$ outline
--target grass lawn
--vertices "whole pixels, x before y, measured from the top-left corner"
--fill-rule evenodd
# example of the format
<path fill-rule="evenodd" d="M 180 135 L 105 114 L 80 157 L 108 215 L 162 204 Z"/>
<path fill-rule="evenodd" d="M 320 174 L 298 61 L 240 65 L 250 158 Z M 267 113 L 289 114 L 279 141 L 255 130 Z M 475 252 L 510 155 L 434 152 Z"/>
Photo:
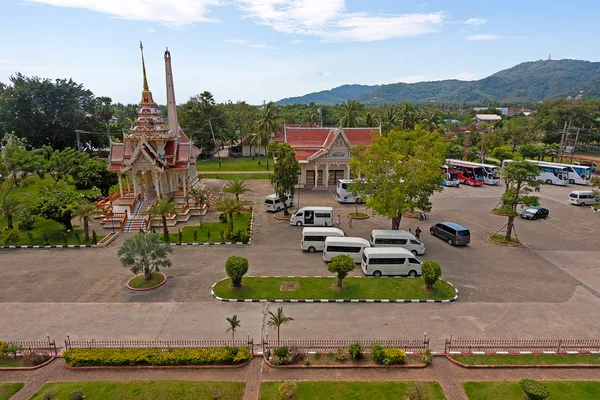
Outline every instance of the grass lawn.
<path fill-rule="evenodd" d="M 575 156 L 580 156 L 584 157 L 588 156 L 593 157 L 599 157 L 600 159 L 600 151 L 577 151 L 575 154 Z"/>
<path fill-rule="evenodd" d="M 51 383 L 45 384 L 30 400 L 40 400 L 45 391 L 50 390 L 54 392 L 56 400 L 66 400 L 73 390 L 81 389 L 88 400 L 128 400 L 133 399 L 156 400 L 187 400 L 206 399 L 239 400 L 243 398 L 245 383 L 241 382 L 199 382 L 177 381 L 147 381 L 113 382 L 100 381 L 100 382 Z"/>
<path fill-rule="evenodd" d="M 182 228 L 183 239 L 182 243 L 201 243 L 208 242 L 208 232 L 210 229 L 210 240 L 213 242 L 221 242 L 221 231 L 226 234 L 228 227 L 228 223 L 212 222 L 206 222 L 200 228 L 198 218 L 194 216 L 191 221 L 196 223 L 199 225 L 192 226 L 186 226 Z M 234 214 L 234 231 L 239 230 L 245 231 L 250 223 L 251 213 L 249 212 L 239 214 Z M 171 243 L 179 243 L 178 233 L 176 232 L 169 235 Z M 162 228 L 155 228 L 156 232 L 162 237 Z M 197 240 L 194 240 L 194 231 L 197 231 Z M 225 237 L 222 241 L 226 241 Z"/>
<path fill-rule="evenodd" d="M 22 383 L 0 383 L 0 400 L 7 400 L 9 399 L 15 394 L 23 388 L 24 384 Z"/>
<path fill-rule="evenodd" d="M 364 219 L 369 217 L 370 216 L 366 213 L 360 212 L 351 212 L 353 213 L 349 213 L 353 218 Z"/>
<path fill-rule="evenodd" d="M 491 399 L 498 400 L 523 400 L 525 396 L 518 382 L 511 382 L 504 381 L 500 382 L 468 382 L 464 383 L 465 391 L 469 400 L 487 400 Z M 597 400 L 600 392 L 600 381 L 541 381 L 548 389 L 550 394 L 547 400 Z"/>
<path fill-rule="evenodd" d="M 407 389 L 413 384 L 409 382 L 352 382 L 330 381 L 308 382 L 302 381 L 297 383 L 297 389 L 296 400 L 370 400 L 404 399 Z M 440 385 L 436 382 L 420 382 L 416 384 L 423 386 L 425 393 L 424 399 L 433 400 L 442 400 L 446 399 Z M 260 400 L 279 400 L 278 388 L 281 382 L 263 382 L 261 385 Z"/>
<path fill-rule="evenodd" d="M 136 288 L 148 288 L 156 286 L 163 282 L 164 276 L 160 274 L 152 274 L 151 280 L 147 281 L 144 279 L 144 275 L 137 276 L 129 282 L 129 286 Z"/>
<path fill-rule="evenodd" d="M 201 173 L 201 177 L 205 179 L 211 179 L 232 180 L 236 179 L 249 180 L 266 180 L 270 179 L 271 173 L 263 173 L 233 174 L 229 174 L 207 173 Z"/>
<path fill-rule="evenodd" d="M 221 167 L 219 167 L 218 158 L 204 159 L 199 159 L 197 162 L 197 171 L 203 172 L 204 171 L 210 172 L 229 171 L 268 171 L 266 167 L 266 161 L 265 157 L 261 157 L 261 165 L 258 164 L 258 158 L 253 159 L 250 157 L 228 158 L 221 158 Z M 273 170 L 273 163 L 270 159 L 269 165 L 270 169 Z"/>
<path fill-rule="evenodd" d="M 503 244 L 517 244 L 521 243 L 519 240 L 513 237 L 512 236 L 510 241 L 506 241 L 504 235 L 494 235 L 489 238 L 496 243 Z"/>
<path fill-rule="evenodd" d="M 231 281 L 227 279 L 220 282 L 215 286 L 214 291 L 216 295 L 223 298 L 254 299 L 434 299 L 439 300 L 452 298 L 455 294 L 454 288 L 442 280 L 435 284 L 433 291 L 426 293 L 423 278 L 347 278 L 343 280 L 344 287 L 343 291 L 336 291 L 332 287 L 336 282 L 337 278 L 274 278 L 244 277 L 242 281 L 242 289 L 231 289 Z M 297 290 L 280 290 L 281 282 L 298 282 Z"/>
<path fill-rule="evenodd" d="M 453 359 L 467 365 L 537 365 L 568 364 L 600 364 L 600 355 L 596 354 L 564 354 L 558 355 L 542 354 L 540 355 L 452 355 Z"/>

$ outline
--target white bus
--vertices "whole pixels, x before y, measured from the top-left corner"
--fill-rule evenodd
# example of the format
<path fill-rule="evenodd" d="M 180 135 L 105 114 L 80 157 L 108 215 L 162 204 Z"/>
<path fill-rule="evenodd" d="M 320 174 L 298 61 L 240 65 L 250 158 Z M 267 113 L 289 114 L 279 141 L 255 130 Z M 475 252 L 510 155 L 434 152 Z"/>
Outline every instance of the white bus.
<path fill-rule="evenodd" d="M 363 238 L 355 237 L 326 237 L 323 252 L 323 260 L 328 263 L 332 257 L 342 254 L 352 257 L 355 263 L 360 263 L 362 259 L 363 250 L 370 247 L 369 241 Z"/>
<path fill-rule="evenodd" d="M 392 276 L 397 275 L 405 275 L 415 277 L 421 274 L 421 269 L 422 261 L 416 257 L 408 250 L 401 248 L 366 248 L 363 252 L 361 267 L 365 275 L 369 276 L 380 277 L 384 275 Z"/>
<path fill-rule="evenodd" d="M 538 166 L 539 171 L 538 180 L 539 180 L 547 184 L 552 184 L 557 185 L 564 186 L 568 184 L 568 170 L 564 167 L 556 166 L 540 164 L 540 161 L 530 160 L 526 160 Z M 516 160 L 503 160 L 503 166 L 510 162 L 514 162 Z"/>
<path fill-rule="evenodd" d="M 336 200 L 341 203 L 358 203 L 356 204 L 364 203 L 366 199 L 358 197 L 354 197 L 348 190 L 350 184 L 354 182 L 354 180 L 348 179 L 339 179 L 337 183 L 336 190 Z"/>
<path fill-rule="evenodd" d="M 301 249 L 312 253 L 316 251 L 323 251 L 325 246 L 325 242 L 328 237 L 344 237 L 345 233 L 341 229 L 333 228 L 305 228 L 302 230 Z"/>
<path fill-rule="evenodd" d="M 303 226 L 303 225 L 310 226 L 334 226 L 333 217 L 333 211 L 332 207 L 325 207 L 309 206 L 307 207 L 303 207 L 296 211 L 290 218 L 290 225 Z"/>
<path fill-rule="evenodd" d="M 549 162 L 537 161 L 538 165 L 543 165 L 558 166 L 566 168 L 568 175 L 568 184 L 591 185 L 591 169 L 587 166 L 567 164 L 555 163 Z"/>
<path fill-rule="evenodd" d="M 458 167 L 465 167 L 482 168 L 484 173 L 483 175 L 484 183 L 488 185 L 496 185 L 500 183 L 499 170 L 498 166 L 482 163 L 478 163 L 459 160 L 453 159 L 447 159 L 446 162 L 450 165 Z"/>

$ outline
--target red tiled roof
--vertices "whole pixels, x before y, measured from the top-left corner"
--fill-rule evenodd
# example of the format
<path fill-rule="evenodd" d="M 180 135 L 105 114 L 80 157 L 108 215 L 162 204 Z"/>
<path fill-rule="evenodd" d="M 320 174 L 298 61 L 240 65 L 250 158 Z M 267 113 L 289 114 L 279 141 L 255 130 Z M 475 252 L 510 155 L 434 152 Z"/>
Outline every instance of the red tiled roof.
<path fill-rule="evenodd" d="M 349 142 L 352 147 L 358 145 L 363 144 L 367 146 L 371 144 L 372 138 L 372 132 L 379 132 L 379 128 L 344 128 L 343 131 Z"/>
<path fill-rule="evenodd" d="M 175 141 L 172 140 L 168 140 L 165 146 L 165 157 L 168 158 L 172 158 L 175 154 L 175 147 L 176 149 L 175 143 L 176 145 Z"/>
<path fill-rule="evenodd" d="M 295 157 L 297 161 L 307 160 L 309 157 L 317 152 L 317 150 L 295 150 Z"/>
<path fill-rule="evenodd" d="M 182 162 L 188 162 L 189 160 L 189 151 L 190 143 L 180 143 L 177 150 L 177 158 L 176 163 Z"/>
<path fill-rule="evenodd" d="M 133 149 L 132 142 L 130 141 L 126 141 L 124 145 L 124 154 L 123 158 L 125 159 L 129 159 L 132 155 L 134 150 Z"/>
<path fill-rule="evenodd" d="M 123 159 L 123 152 L 124 148 L 123 144 L 118 143 L 120 144 L 113 143 L 111 146 L 110 157 L 110 161 L 111 163 L 115 162 L 119 162 L 120 163 Z"/>
<path fill-rule="evenodd" d="M 323 148 L 328 148 L 331 144 L 336 136 L 337 136 L 336 134 L 337 130 L 331 129 L 328 134 L 323 145 Z"/>
<path fill-rule="evenodd" d="M 285 132 L 286 142 L 292 147 L 312 147 L 321 148 L 331 128 L 286 128 Z"/>

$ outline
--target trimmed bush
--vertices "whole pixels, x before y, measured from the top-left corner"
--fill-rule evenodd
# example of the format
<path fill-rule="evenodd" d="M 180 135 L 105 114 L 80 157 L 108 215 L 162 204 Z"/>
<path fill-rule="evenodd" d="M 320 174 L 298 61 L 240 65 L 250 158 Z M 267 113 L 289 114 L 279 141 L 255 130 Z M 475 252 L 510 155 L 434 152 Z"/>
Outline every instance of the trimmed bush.
<path fill-rule="evenodd" d="M 339 362 L 343 362 L 347 360 L 347 354 L 344 348 L 338 348 L 335 353 L 335 357 L 334 355 L 335 360 Z"/>
<path fill-rule="evenodd" d="M 68 400 L 83 400 L 86 398 L 81 390 L 75 390 L 71 392 L 68 397 Z"/>
<path fill-rule="evenodd" d="M 53 391 L 46 391 L 43 393 L 42 400 L 53 400 L 55 399 L 55 395 Z"/>
<path fill-rule="evenodd" d="M 270 360 L 272 364 L 277 365 L 283 365 L 291 363 L 293 359 L 292 355 L 291 355 L 288 347 L 283 346 L 273 350 L 273 356 Z"/>
<path fill-rule="evenodd" d="M 371 352 L 372 358 L 377 362 L 384 365 L 392 365 L 399 364 L 403 363 L 406 358 L 406 354 L 403 350 L 396 348 L 383 348 L 379 343 L 375 343 L 372 347 Z"/>
<path fill-rule="evenodd" d="M 431 351 L 428 347 L 425 351 L 420 354 L 420 361 L 427 365 L 431 363 L 433 359 L 433 356 Z"/>
<path fill-rule="evenodd" d="M 549 396 L 549 392 L 545 385 L 537 381 L 529 379 L 522 379 L 519 383 L 521 387 L 526 395 L 530 400 L 544 400 Z"/>
<path fill-rule="evenodd" d="M 64 352 L 63 357 L 67 365 L 72 367 L 87 366 L 123 366 L 146 365 L 160 366 L 173 365 L 228 365 L 241 363 L 250 359 L 250 352 L 248 348 L 218 347 L 199 349 L 181 348 L 166 350 L 153 348 L 149 349 L 71 349 Z"/>
<path fill-rule="evenodd" d="M 422 276 L 428 288 L 432 289 L 437 280 L 441 277 L 442 273 L 441 267 L 440 267 L 439 263 L 430 261 L 424 261 L 421 269 L 422 271 Z"/>
<path fill-rule="evenodd" d="M 297 386 L 295 382 L 288 381 L 281 384 L 280 384 L 278 392 L 279 392 L 279 397 L 283 400 L 292 400 L 296 397 Z"/>
<path fill-rule="evenodd" d="M 413 384 L 409 386 L 406 392 L 405 399 L 406 400 L 427 400 L 426 394 L 424 389 L 422 385 L 417 384 Z"/>
<path fill-rule="evenodd" d="M 348 353 L 355 359 L 364 357 L 363 356 L 363 349 L 361 343 L 357 341 L 349 346 L 348 351 Z"/>
<path fill-rule="evenodd" d="M 238 256 L 232 256 L 227 259 L 225 267 L 227 275 L 231 278 L 232 286 L 236 287 L 240 287 L 241 285 L 243 275 L 248 271 L 248 261 L 246 258 Z"/>

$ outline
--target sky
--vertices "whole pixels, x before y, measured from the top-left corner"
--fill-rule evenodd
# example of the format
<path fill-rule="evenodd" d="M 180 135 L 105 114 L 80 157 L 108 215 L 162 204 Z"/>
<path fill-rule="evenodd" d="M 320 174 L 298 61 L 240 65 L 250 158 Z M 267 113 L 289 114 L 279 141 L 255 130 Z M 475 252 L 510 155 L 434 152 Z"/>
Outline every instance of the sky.
<path fill-rule="evenodd" d="M 100 96 L 110 96 L 114 102 L 139 103 L 142 81 L 139 41 L 143 41 L 148 80 L 156 102 L 165 103 L 164 50 L 167 45 L 171 53 L 177 103 L 182 103 L 205 90 L 210 91 L 218 102 L 241 101 L 256 104 L 355 83 L 371 85 L 450 79 L 473 80 L 482 78 L 525 61 L 571 58 L 598 61 L 597 39 L 600 35 L 600 3 L 596 0 L 506 0 L 502 1 L 470 0 L 407 1 L 401 0 L 26 0 L 0 0 L 2 15 L 0 26 L 0 81 L 6 83 L 14 72 L 46 78 L 71 78 Z"/>

